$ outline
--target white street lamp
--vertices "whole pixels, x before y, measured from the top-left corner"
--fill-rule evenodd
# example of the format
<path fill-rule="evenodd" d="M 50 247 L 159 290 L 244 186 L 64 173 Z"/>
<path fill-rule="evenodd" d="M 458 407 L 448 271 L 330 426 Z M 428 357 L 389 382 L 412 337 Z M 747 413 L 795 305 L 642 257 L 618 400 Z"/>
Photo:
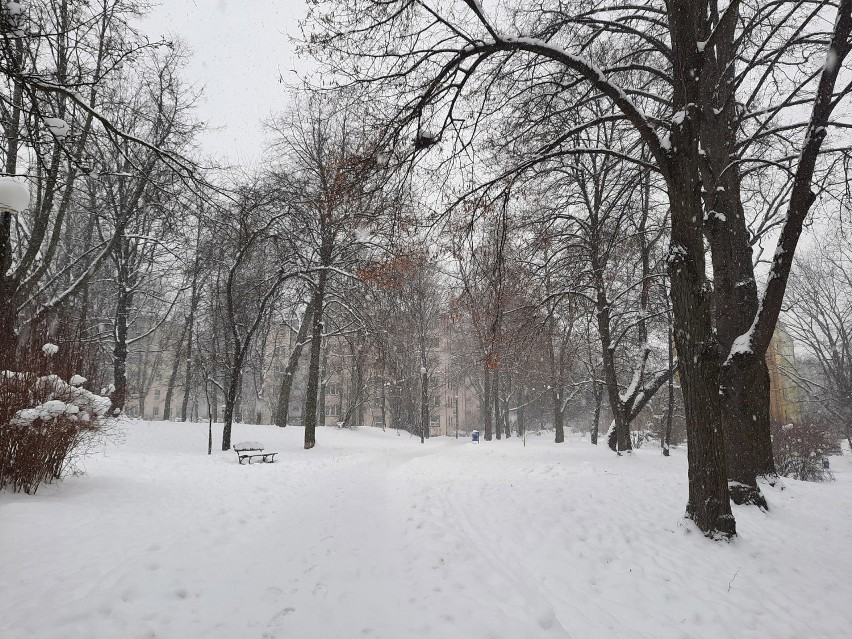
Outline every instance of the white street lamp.
<path fill-rule="evenodd" d="M 4 211 L 19 214 L 28 208 L 30 204 L 30 193 L 26 183 L 9 176 L 0 177 L 0 211 Z"/>

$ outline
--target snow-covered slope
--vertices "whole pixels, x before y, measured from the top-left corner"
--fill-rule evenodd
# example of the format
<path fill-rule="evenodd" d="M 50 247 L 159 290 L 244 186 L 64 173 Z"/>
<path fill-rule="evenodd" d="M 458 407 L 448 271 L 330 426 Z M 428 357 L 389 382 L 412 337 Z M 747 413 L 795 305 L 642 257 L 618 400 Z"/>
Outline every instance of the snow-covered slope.
<path fill-rule="evenodd" d="M 622 459 L 577 438 L 558 446 L 542 437 L 479 444 L 443 438 L 426 441 L 365 428 L 353 432 L 321 428 L 315 450 L 301 450 L 302 429 L 235 425 L 235 440 L 255 440 L 280 453 L 275 464 L 238 465 L 234 452 L 206 454 L 206 425 L 132 422 L 125 425 L 126 441 L 89 460 L 88 475 L 41 488 L 36 496 L 0 494 L 0 637 L 6 639 L 241 638 L 496 638 L 843 637 L 852 633 L 852 457 L 831 459 L 838 480 L 824 485 L 785 481 L 786 489 L 767 488 L 771 513 L 736 508 L 740 537 L 731 544 L 707 541 L 682 518 L 686 497 L 686 460 L 682 450 L 667 459 L 650 449 Z"/>

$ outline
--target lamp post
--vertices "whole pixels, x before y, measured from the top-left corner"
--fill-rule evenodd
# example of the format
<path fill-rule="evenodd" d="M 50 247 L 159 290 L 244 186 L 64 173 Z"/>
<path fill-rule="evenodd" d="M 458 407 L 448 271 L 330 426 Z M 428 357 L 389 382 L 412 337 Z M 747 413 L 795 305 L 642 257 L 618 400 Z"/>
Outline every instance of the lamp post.
<path fill-rule="evenodd" d="M 30 203 L 30 193 L 26 184 L 19 180 L 9 176 L 0 177 L 0 210 L 5 214 L 19 214 L 28 208 Z"/>

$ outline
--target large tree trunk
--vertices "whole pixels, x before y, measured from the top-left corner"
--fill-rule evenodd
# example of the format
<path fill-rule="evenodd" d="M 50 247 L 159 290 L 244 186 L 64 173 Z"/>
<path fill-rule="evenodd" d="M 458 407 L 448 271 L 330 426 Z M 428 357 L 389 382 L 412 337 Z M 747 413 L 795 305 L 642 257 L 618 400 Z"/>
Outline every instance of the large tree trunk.
<path fill-rule="evenodd" d="M 668 264 L 674 319 L 675 341 L 679 358 L 688 436 L 689 486 L 688 515 L 705 535 L 727 537 L 736 535 L 736 526 L 731 511 L 728 490 L 719 388 L 721 360 L 712 320 L 712 293 L 706 274 L 703 227 L 702 186 L 698 164 L 701 159 L 699 134 L 703 53 L 697 43 L 707 41 L 709 25 L 704 6 L 692 3 L 669 3 L 667 7 L 672 49 L 674 90 L 673 104 L 678 116 L 673 121 L 663 159 L 671 212 L 671 235 Z"/>
<path fill-rule="evenodd" d="M 687 422 L 689 474 L 689 496 L 687 514 L 706 535 L 730 536 L 737 533 L 729 502 L 719 390 L 720 356 L 711 321 L 711 295 L 705 279 L 704 250 L 701 230 L 700 183 L 695 172 L 684 166 L 673 178 L 669 187 L 672 198 L 672 235 L 669 264 L 675 323 L 675 340 L 681 364 L 681 376 Z"/>
<path fill-rule="evenodd" d="M 420 435 L 421 443 L 424 443 L 424 438 L 429 436 L 428 432 L 430 427 L 429 414 L 429 390 L 427 364 L 425 345 L 425 337 L 421 332 L 421 351 L 420 355 L 421 361 L 420 388 L 420 401 L 421 407 L 420 424 L 421 422 Z"/>
<path fill-rule="evenodd" d="M 553 405 L 555 443 L 564 443 L 564 411 L 562 403 L 565 390 L 565 370 L 566 348 L 565 336 L 561 334 L 557 327 L 555 315 L 551 313 L 548 323 L 549 334 L 548 339 L 548 351 L 550 363 L 550 370 L 552 387 L 551 392 L 551 398 Z M 548 278 L 546 290 L 550 290 L 550 283 Z"/>
<path fill-rule="evenodd" d="M 706 233 L 711 249 L 714 280 L 716 329 L 722 356 L 726 357 L 737 337 L 748 332 L 758 311 L 759 304 L 749 235 L 741 199 L 741 181 L 739 165 L 729 161 L 737 144 L 738 120 L 735 95 L 735 56 L 734 39 L 736 20 L 730 20 L 723 24 L 724 31 L 715 46 L 705 52 L 702 80 L 701 144 L 706 158 L 702 173 L 706 197 L 705 203 Z M 766 507 L 766 502 L 757 485 L 758 475 L 775 475 L 769 423 L 769 379 L 767 365 L 762 357 L 748 360 L 727 360 L 721 370 L 722 422 L 726 448 L 727 475 L 731 483 L 731 496 L 737 504 L 748 503 Z"/>
<path fill-rule="evenodd" d="M 175 355 L 171 371 L 167 385 L 167 389 L 164 403 L 163 420 L 168 421 L 171 416 L 171 404 L 176 381 L 182 359 L 181 358 L 185 336 L 186 336 L 187 325 L 185 322 L 175 350 Z"/>
<path fill-rule="evenodd" d="M 327 342 L 321 345 L 322 350 L 322 354 L 320 370 L 320 381 L 318 399 L 318 403 L 317 418 L 319 426 L 326 426 L 327 416 L 326 410 L 327 390 L 329 379 L 327 363 L 328 361 L 328 350 L 329 346 Z M 340 399 L 340 390 L 338 386 L 338 393 L 337 398 Z"/>
<path fill-rule="evenodd" d="M 609 429 L 607 435 L 607 443 L 611 450 L 618 452 L 632 450 L 629 427 L 629 420 L 620 394 L 616 368 L 614 348 L 612 344 L 610 303 L 607 297 L 604 279 L 604 265 L 598 253 L 598 245 L 602 240 L 597 238 L 592 241 L 592 260 L 596 290 L 596 316 L 598 332 L 601 345 L 602 361 L 608 399 L 612 414 L 614 428 Z"/>
<path fill-rule="evenodd" d="M 482 407 L 484 426 L 484 439 L 490 442 L 492 438 L 491 421 L 492 406 L 491 401 L 491 373 L 489 369 L 489 362 L 486 358 L 483 368 L 483 396 Z"/>
<path fill-rule="evenodd" d="M 564 413 L 562 403 L 562 397 L 563 389 L 559 388 L 555 388 L 552 392 L 553 411 L 554 417 L 555 439 L 555 443 L 564 443 Z"/>
<path fill-rule="evenodd" d="M 512 388 L 512 379 L 510 374 L 508 371 L 504 376 L 505 383 L 503 399 L 500 400 L 501 410 L 501 419 L 505 436 L 508 440 L 512 435 L 512 430 L 510 421 L 509 398 Z"/>
<path fill-rule="evenodd" d="M 188 403 L 192 387 L 192 364 L 195 314 L 198 303 L 198 287 L 196 282 L 194 282 L 191 294 L 190 303 L 190 312 L 187 321 L 187 341 L 184 382 L 184 392 L 181 407 L 181 421 L 186 422 L 187 418 Z"/>
<path fill-rule="evenodd" d="M 599 434 L 599 425 L 603 396 L 603 391 L 597 382 L 592 382 L 593 394 L 595 403 L 590 440 L 593 445 L 597 445 Z"/>
<path fill-rule="evenodd" d="M 225 451 L 229 450 L 231 446 L 231 440 L 232 426 L 240 393 L 242 374 L 243 353 L 239 350 L 230 372 L 229 382 L 226 391 L 223 421 L 223 431 L 222 450 Z"/>
<path fill-rule="evenodd" d="M 118 282 L 119 289 L 117 297 L 114 332 L 113 365 L 113 381 L 114 391 L 110 394 L 111 406 L 110 413 L 117 414 L 124 410 L 127 397 L 127 377 L 126 373 L 128 318 L 132 301 L 132 294 L 129 290 L 127 278 L 127 261 L 123 258 L 119 267 Z M 123 245 L 119 250 L 123 251 Z"/>
<path fill-rule="evenodd" d="M 17 305 L 14 298 L 15 284 L 11 277 L 4 275 L 6 268 L 0 266 L 0 316 L 0 359 L 5 367 L 15 370 L 17 343 L 17 336 L 15 328 L 17 315 L 16 310 Z M 5 228 L 11 219 L 11 212 L 0 212 L 4 229 L 2 234 L 7 235 Z M 11 244 L 6 248 L 11 256 Z"/>
<path fill-rule="evenodd" d="M 499 385 L 500 381 L 499 368 L 495 368 L 493 374 L 492 393 L 493 409 L 496 439 L 501 441 L 502 433 L 501 410 L 499 400 Z"/>
<path fill-rule="evenodd" d="M 353 426 L 361 426 L 361 412 L 360 408 L 361 404 L 363 384 L 363 348 L 359 347 L 357 350 L 353 339 L 349 344 L 350 357 L 352 364 L 350 368 L 350 379 L 349 392 L 347 396 L 346 409 L 342 419 L 344 429 Z M 341 406 L 343 404 L 341 395 Z"/>
<path fill-rule="evenodd" d="M 384 352 L 382 352 L 381 369 L 381 387 L 380 392 L 381 410 L 382 430 L 384 431 L 387 427 L 386 419 L 387 415 L 387 398 L 386 365 Z"/>
<path fill-rule="evenodd" d="M 424 443 L 424 439 L 429 436 L 430 425 L 429 408 L 429 403 L 428 380 L 427 375 L 422 375 L 421 388 L 421 410 L 420 421 L 421 425 L 420 432 L 420 437 L 421 443 Z"/>
<path fill-rule="evenodd" d="M 519 389 L 519 397 L 517 413 L 517 420 L 516 425 L 518 437 L 524 437 L 525 433 L 525 423 L 526 397 L 525 386 L 521 385 Z"/>
<path fill-rule="evenodd" d="M 323 324 L 323 300 L 325 291 L 326 271 L 322 269 L 319 274 L 317 287 L 311 304 L 314 308 L 311 339 L 311 346 L 306 393 L 304 415 L 305 428 L 304 439 L 304 449 L 310 449 L 316 445 L 316 435 L 318 396 L 320 381 L 320 366 Z"/>
<path fill-rule="evenodd" d="M 307 304 L 294 344 L 287 363 L 280 387 L 274 422 L 278 427 L 286 427 L 289 413 L 290 396 L 294 379 L 309 330 L 312 325 L 313 313 L 313 302 Z"/>
<path fill-rule="evenodd" d="M 775 476 L 775 470 L 770 431 L 770 379 L 765 361 L 763 357 L 726 364 L 722 369 L 721 391 L 724 397 L 722 415 L 726 447 L 726 454 L 730 494 L 735 503 L 756 505 L 765 509 L 769 507 L 757 484 L 757 476 Z"/>
<path fill-rule="evenodd" d="M 670 444 L 675 403 L 674 384 L 674 374 L 672 374 L 667 383 L 668 388 L 667 409 L 666 413 L 664 431 L 661 435 L 661 441 L 662 453 L 665 457 L 670 455 Z M 674 352 L 673 335 L 670 329 L 668 354 L 669 368 L 671 371 L 674 366 Z M 669 314 L 669 319 L 671 323 L 671 314 Z"/>

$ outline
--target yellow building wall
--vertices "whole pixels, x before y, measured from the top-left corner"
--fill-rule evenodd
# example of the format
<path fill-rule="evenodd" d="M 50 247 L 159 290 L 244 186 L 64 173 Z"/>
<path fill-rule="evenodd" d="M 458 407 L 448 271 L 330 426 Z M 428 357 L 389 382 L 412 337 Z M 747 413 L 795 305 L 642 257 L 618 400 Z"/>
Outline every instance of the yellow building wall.
<path fill-rule="evenodd" d="M 770 418 L 774 423 L 786 424 L 798 421 L 801 415 L 800 410 L 800 390 L 795 380 L 795 353 L 793 339 L 779 322 L 766 353 L 766 361 L 770 377 Z"/>

